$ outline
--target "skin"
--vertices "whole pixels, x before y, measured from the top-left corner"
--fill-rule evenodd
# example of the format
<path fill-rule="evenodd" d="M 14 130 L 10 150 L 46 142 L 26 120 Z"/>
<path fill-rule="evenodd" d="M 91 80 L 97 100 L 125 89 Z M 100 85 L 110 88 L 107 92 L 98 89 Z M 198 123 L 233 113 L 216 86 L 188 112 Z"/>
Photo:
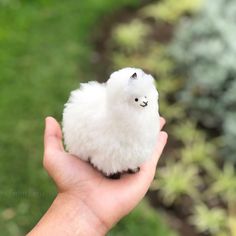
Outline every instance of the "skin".
<path fill-rule="evenodd" d="M 43 163 L 44 167 L 55 183 L 58 189 L 58 193 L 51 206 L 35 227 L 28 234 L 28 236 L 41 235 L 81 235 L 79 236 L 88 235 L 105 235 L 119 220 L 130 212 L 140 201 L 146 193 L 155 175 L 156 166 L 160 156 L 167 141 L 167 133 L 163 131 L 160 132 L 157 144 L 153 156 L 149 161 L 142 165 L 139 172 L 134 174 L 125 174 L 118 180 L 113 180 L 106 178 L 89 164 L 66 152 L 63 147 L 62 140 L 62 134 L 61 129 L 57 121 L 49 116 L 46 120 L 46 124 L 44 140 L 44 156 Z M 165 125 L 165 120 L 160 117 L 161 128 Z"/>

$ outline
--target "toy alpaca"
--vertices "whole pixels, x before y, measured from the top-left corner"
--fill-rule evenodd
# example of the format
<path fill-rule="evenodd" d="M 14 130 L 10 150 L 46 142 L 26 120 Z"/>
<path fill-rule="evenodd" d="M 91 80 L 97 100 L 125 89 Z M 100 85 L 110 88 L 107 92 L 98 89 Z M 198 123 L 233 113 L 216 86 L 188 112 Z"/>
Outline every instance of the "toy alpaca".
<path fill-rule="evenodd" d="M 67 150 L 72 154 L 85 161 L 89 162 L 106 176 L 112 178 L 119 178 L 123 172 L 134 173 L 138 171 L 140 165 L 151 157 L 158 139 L 159 130 L 158 93 L 155 87 L 153 77 L 145 73 L 140 69 L 132 68 L 125 68 L 112 73 L 107 83 L 90 82 L 82 84 L 80 88 L 72 92 L 68 101 L 65 105 L 62 124 L 63 126 L 64 139 Z"/>

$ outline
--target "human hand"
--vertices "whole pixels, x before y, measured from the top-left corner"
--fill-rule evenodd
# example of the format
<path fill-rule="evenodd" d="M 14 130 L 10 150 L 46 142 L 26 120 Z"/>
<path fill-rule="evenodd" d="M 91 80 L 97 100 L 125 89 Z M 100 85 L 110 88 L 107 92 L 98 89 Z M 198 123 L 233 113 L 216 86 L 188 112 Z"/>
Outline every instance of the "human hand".
<path fill-rule="evenodd" d="M 121 218 L 130 212 L 140 201 L 144 196 L 148 189 L 154 177 L 156 169 L 156 165 L 162 152 L 167 140 L 167 133 L 163 131 L 160 132 L 156 147 L 152 158 L 147 162 L 142 165 L 139 172 L 134 174 L 125 174 L 118 180 L 112 180 L 105 177 L 88 163 L 83 161 L 76 157 L 64 151 L 62 140 L 62 133 L 59 125 L 53 117 L 47 117 L 44 140 L 45 150 L 43 163 L 45 168 L 56 184 L 58 189 L 58 195 L 52 206 L 36 227 L 40 230 L 45 224 L 45 216 L 48 223 L 52 217 L 56 221 L 55 217 L 59 214 L 61 227 L 63 223 L 63 208 L 58 213 L 55 209 L 64 205 L 64 209 L 70 216 L 69 223 L 74 225 L 66 228 L 66 232 L 73 228 L 72 235 L 76 235 L 75 231 L 80 235 L 103 235 Z M 165 125 L 165 120 L 160 117 L 161 128 Z M 55 223 L 51 223 L 50 226 L 55 225 Z M 94 230 L 93 234 L 90 230 Z M 32 232 L 38 232 L 33 230 Z"/>

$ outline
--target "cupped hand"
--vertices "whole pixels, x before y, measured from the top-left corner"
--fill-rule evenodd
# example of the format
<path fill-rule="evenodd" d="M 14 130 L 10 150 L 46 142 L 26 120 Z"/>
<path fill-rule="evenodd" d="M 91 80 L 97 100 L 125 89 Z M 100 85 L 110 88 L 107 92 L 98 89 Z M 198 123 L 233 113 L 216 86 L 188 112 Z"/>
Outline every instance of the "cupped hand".
<path fill-rule="evenodd" d="M 63 147 L 61 129 L 57 121 L 53 117 L 48 117 L 46 120 L 46 124 L 44 140 L 45 149 L 43 163 L 45 168 L 54 181 L 57 186 L 59 195 L 62 195 L 69 199 L 73 199 L 74 203 L 82 204 L 85 210 L 99 221 L 107 231 L 122 217 L 131 211 L 139 202 L 143 198 L 149 187 L 154 177 L 157 163 L 167 141 L 167 133 L 163 131 L 160 132 L 152 158 L 147 162 L 142 165 L 139 172 L 134 174 L 125 174 L 118 180 L 112 180 L 105 177 L 88 163 L 83 161 L 76 157 L 66 152 Z M 164 118 L 160 118 L 161 128 L 164 126 L 165 122 Z"/>

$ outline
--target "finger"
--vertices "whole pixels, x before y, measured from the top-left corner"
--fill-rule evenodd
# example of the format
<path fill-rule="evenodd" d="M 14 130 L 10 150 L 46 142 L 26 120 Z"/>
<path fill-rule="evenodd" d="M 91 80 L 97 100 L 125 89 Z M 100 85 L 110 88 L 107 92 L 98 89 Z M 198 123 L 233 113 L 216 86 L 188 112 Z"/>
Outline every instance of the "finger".
<path fill-rule="evenodd" d="M 160 117 L 160 129 L 161 131 L 164 126 L 166 122 L 166 120 L 162 117 Z"/>
<path fill-rule="evenodd" d="M 61 129 L 57 121 L 52 117 L 47 117 L 45 121 L 46 123 L 44 138 L 44 144 L 45 150 L 50 149 L 64 151 L 62 143 L 62 134 Z"/>

